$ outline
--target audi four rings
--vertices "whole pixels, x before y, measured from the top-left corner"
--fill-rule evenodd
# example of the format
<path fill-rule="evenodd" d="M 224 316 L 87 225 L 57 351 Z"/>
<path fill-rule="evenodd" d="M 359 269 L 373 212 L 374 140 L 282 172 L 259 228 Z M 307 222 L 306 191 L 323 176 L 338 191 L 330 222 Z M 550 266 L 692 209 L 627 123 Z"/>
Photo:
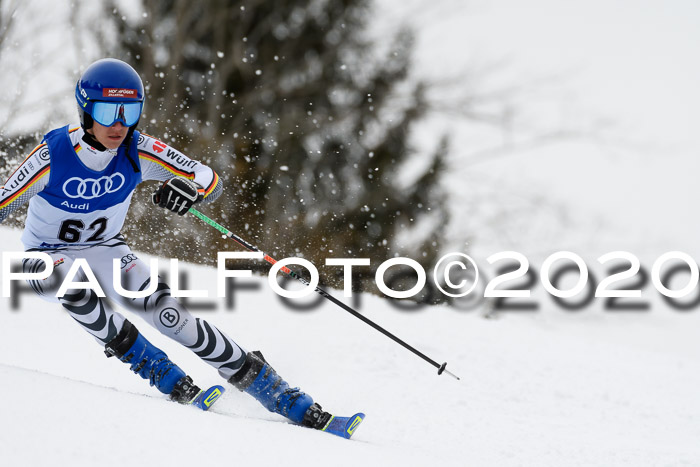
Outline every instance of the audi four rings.
<path fill-rule="evenodd" d="M 73 177 L 67 180 L 63 186 L 63 191 L 65 195 L 71 198 L 79 198 L 88 200 L 98 198 L 107 194 L 115 193 L 124 186 L 125 178 L 121 173 L 116 173 L 110 176 L 104 176 L 97 179 L 82 179 L 78 177 Z M 118 177 L 118 186 L 115 186 Z"/>

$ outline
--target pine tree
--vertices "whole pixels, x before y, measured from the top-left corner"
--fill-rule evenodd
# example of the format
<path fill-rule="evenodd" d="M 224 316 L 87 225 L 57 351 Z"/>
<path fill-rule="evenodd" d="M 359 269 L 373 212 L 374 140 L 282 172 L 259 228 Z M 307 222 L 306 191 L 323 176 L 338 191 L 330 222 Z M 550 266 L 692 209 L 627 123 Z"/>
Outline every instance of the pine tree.
<path fill-rule="evenodd" d="M 411 31 L 401 30 L 383 52 L 365 37 L 372 6 L 367 0 L 203 1 L 144 1 L 142 15 L 124 15 L 117 2 L 107 2 L 106 8 L 116 27 L 118 40 L 107 53 L 132 63 L 146 83 L 147 104 L 141 128 L 216 169 L 226 185 L 222 199 L 202 210 L 279 259 L 292 256 L 303 256 L 320 268 L 326 284 L 339 286 L 333 269 L 321 269 L 326 257 L 371 258 L 372 265 L 363 276 L 373 279 L 373 271 L 388 258 L 398 255 L 412 257 L 427 267 L 435 260 L 448 218 L 440 182 L 448 141 L 437 141 L 435 154 L 419 154 L 410 146 L 409 135 L 426 110 L 424 85 L 407 79 L 411 64 Z M 216 261 L 213 252 L 236 248 L 190 218 L 185 221 L 149 208 L 132 209 L 132 226 L 127 232 L 136 249 L 157 249 L 162 255 L 206 262 Z M 162 233 L 191 241 L 201 234 L 200 245 L 208 245 L 212 253 L 194 259 L 188 241 L 162 242 Z M 398 176 L 405 165 L 418 161 L 425 169 L 411 181 Z M 156 232 L 145 230 L 161 222 L 170 227 Z M 157 222 L 138 222 L 144 215 Z M 139 195 L 144 199 L 151 185 Z M 370 290 L 371 279 L 362 286 Z"/>

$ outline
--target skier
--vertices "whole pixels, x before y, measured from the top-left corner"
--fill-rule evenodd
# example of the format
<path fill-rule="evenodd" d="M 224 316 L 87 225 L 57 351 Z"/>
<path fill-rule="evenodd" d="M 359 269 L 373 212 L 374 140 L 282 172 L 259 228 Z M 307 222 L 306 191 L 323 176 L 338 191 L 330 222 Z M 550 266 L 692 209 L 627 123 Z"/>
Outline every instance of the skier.
<path fill-rule="evenodd" d="M 150 180 L 163 182 L 152 195 L 152 203 L 183 216 L 193 204 L 214 202 L 222 192 L 222 181 L 212 169 L 188 157 L 155 138 L 136 131 L 144 104 L 144 88 L 138 73 L 125 62 L 110 58 L 97 61 L 88 67 L 77 82 L 75 94 L 80 117 L 80 126 L 59 128 L 49 132 L 0 189 L 0 222 L 28 201 L 29 205 L 22 240 L 27 251 L 46 252 L 53 260 L 54 272 L 48 279 L 30 281 L 31 288 L 44 299 L 60 303 L 70 316 L 103 346 L 108 357 L 115 356 L 160 391 L 179 403 L 201 405 L 204 392 L 161 350 L 150 343 L 136 327 L 111 307 L 114 303 L 139 314 L 160 332 L 191 350 L 235 387 L 250 394 L 269 410 L 280 414 L 301 425 L 323 430 L 333 417 L 298 388 L 291 388 L 265 360 L 260 352 L 248 352 L 215 326 L 191 315 L 170 293 L 169 287 L 159 280 L 154 292 L 145 298 L 133 299 L 122 297 L 113 287 L 113 259 L 121 259 L 120 284 L 134 284 L 128 290 L 147 290 L 152 287 L 149 267 L 135 255 L 120 234 L 134 189 L 139 183 Z M 54 296 L 77 258 L 86 260 L 110 301 L 100 298 L 94 290 L 72 286 L 62 297 Z M 41 271 L 45 266 L 42 260 L 25 258 L 22 271 L 32 273 Z M 79 268 L 75 281 L 87 281 L 85 270 Z"/>

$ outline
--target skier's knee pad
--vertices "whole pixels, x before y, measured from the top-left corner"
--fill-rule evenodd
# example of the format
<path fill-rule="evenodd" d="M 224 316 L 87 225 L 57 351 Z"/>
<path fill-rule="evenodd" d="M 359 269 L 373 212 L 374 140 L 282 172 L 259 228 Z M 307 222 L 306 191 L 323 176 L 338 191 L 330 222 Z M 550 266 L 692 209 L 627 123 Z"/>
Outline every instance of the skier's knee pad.
<path fill-rule="evenodd" d="M 290 388 L 288 383 L 279 376 L 276 372 L 265 360 L 262 354 L 258 351 L 247 353 L 245 363 L 228 381 L 238 389 L 251 395 L 270 411 L 280 414 L 301 425 L 304 420 L 304 416 L 313 403 L 313 399 L 308 395 L 302 392 L 297 388 Z"/>

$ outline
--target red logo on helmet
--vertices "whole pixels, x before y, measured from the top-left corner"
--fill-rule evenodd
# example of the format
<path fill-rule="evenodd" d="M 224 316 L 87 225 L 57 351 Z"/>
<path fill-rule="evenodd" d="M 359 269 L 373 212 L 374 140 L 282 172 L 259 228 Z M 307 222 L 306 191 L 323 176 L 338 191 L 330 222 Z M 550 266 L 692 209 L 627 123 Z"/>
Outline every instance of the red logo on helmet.
<path fill-rule="evenodd" d="M 109 88 L 103 88 L 103 97 L 126 98 L 138 98 L 138 91 L 135 89 L 110 88 Z"/>

